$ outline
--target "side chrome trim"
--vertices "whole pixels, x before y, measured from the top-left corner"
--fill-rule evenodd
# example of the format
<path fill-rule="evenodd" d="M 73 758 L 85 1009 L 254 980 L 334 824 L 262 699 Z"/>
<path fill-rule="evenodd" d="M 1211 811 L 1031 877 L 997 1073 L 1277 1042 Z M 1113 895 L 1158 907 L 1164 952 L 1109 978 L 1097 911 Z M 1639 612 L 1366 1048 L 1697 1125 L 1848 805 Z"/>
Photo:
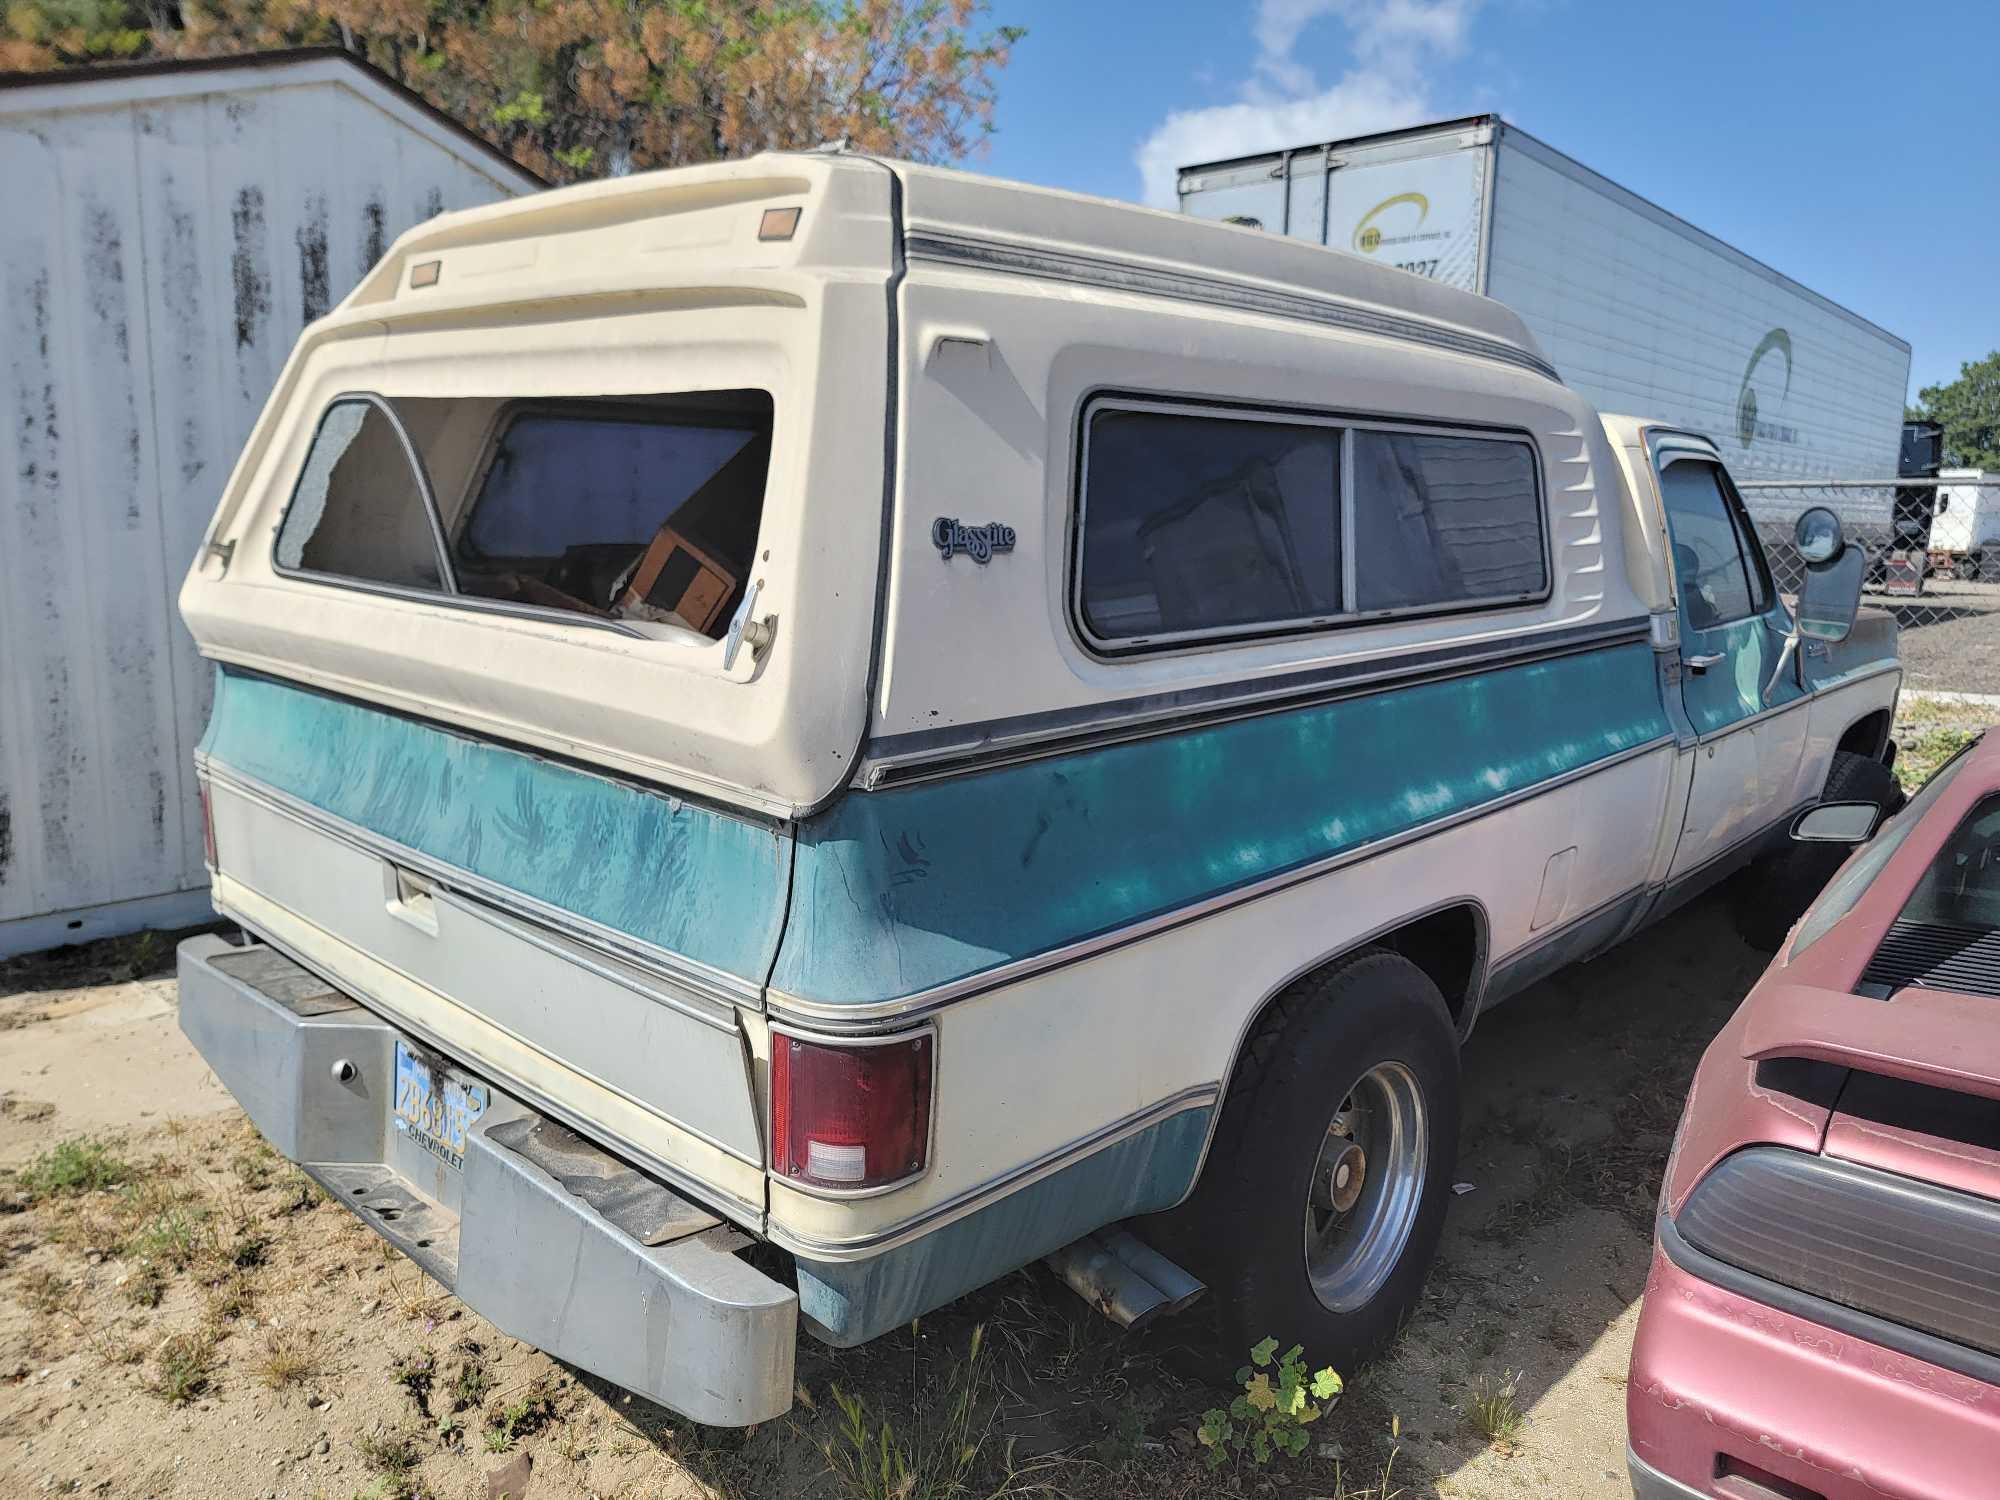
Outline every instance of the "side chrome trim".
<path fill-rule="evenodd" d="M 278 939 L 236 911 L 217 903 L 217 908 L 247 932 L 386 1021 L 465 1067 L 468 1071 L 498 1083 L 505 1093 L 562 1123 L 699 1202 L 715 1208 L 736 1223 L 761 1233 L 765 1220 L 764 1209 L 655 1156 L 590 1119 L 560 1105 L 508 1073 L 474 1060 L 467 1064 L 463 1051 L 374 998 L 356 995 L 351 985 L 337 979 L 289 944 Z M 662 1115 L 663 1123 L 750 1165 L 762 1166 Z"/>
<path fill-rule="evenodd" d="M 1353 697 L 1648 640 L 1648 619 L 1635 618 L 1554 628 L 1263 677 L 1126 698 L 1105 703 L 876 738 L 868 744 L 857 784 L 866 791 L 940 778 Z"/>
<path fill-rule="evenodd" d="M 1808 710 L 1815 695 L 1809 692 L 1733 721 L 1728 724 L 1700 735 L 1697 740 L 1697 745 L 1706 745 L 1718 742 L 1736 733 L 1794 710 Z"/>
<path fill-rule="evenodd" d="M 1475 912 L 1478 937 L 1475 969 L 1458 1024 L 1458 1042 L 1463 1047 L 1484 1004 L 1495 970 L 1491 955 L 1491 917 L 1484 903 L 1472 895 L 1461 895 L 1400 916 L 1362 934 L 1343 941 L 1340 947 L 1300 964 L 1264 993 L 1245 1015 L 1232 1044 L 1223 1078 L 1225 1090 L 1241 1057 L 1242 1050 L 1259 1018 L 1276 998 L 1304 976 L 1339 961 L 1400 928 L 1440 912 L 1463 907 Z M 1173 1207 L 1179 1208 L 1192 1197 L 1205 1170 L 1222 1120 L 1219 1107 L 1208 1126 L 1189 1186 Z"/>
<path fill-rule="evenodd" d="M 355 825 L 199 753 L 196 768 L 213 782 L 269 810 L 363 853 L 433 879 L 442 890 L 481 907 L 477 914 L 491 920 L 517 919 L 506 930 L 708 1025 L 736 1034 L 735 1006 L 761 1006 L 761 987 L 755 982 L 720 971 L 603 926 Z"/>
<path fill-rule="evenodd" d="M 1881 660 L 1870 666 L 1860 667 L 1849 673 L 1839 675 L 1821 683 L 1816 683 L 1809 691 L 1808 696 L 1814 700 L 1872 680 L 1877 677 L 1892 674 L 1901 676 L 1904 669 L 1899 657 Z"/>
<path fill-rule="evenodd" d="M 873 1257 L 943 1227 L 1066 1166 L 1189 1109 L 1217 1104 L 1223 1085 L 1210 1083 L 1191 1087 L 974 1186 L 912 1216 L 866 1234 L 835 1240 L 823 1240 L 789 1231 L 773 1219 L 766 1228 L 769 1241 L 813 1261 L 850 1261 Z"/>
<path fill-rule="evenodd" d="M 926 1015 L 1048 971 L 1063 968 L 1277 892 L 1551 792 L 1644 755 L 1675 746 L 1673 735 L 1665 734 L 1559 775 L 1419 826 L 1096 935 L 893 1000 L 852 1006 L 806 1000 L 772 988 L 765 993 L 771 1018 L 836 1034 L 877 1029 L 882 1022 Z"/>
<path fill-rule="evenodd" d="M 1110 290 L 1258 313 L 1397 340 L 1507 364 L 1553 380 L 1561 379 L 1553 366 L 1539 356 L 1516 345 L 1384 309 L 1197 272 L 1164 269 L 1118 258 L 1080 254 L 983 237 L 933 231 L 906 234 L 904 245 L 910 259 L 1018 274 Z"/>

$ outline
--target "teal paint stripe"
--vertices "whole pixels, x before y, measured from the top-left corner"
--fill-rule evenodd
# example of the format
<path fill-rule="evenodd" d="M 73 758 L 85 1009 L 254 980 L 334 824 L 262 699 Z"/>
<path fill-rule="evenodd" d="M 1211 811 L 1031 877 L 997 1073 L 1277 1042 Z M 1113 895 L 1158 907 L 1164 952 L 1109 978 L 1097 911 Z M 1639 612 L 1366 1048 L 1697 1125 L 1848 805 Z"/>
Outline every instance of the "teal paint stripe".
<path fill-rule="evenodd" d="M 1207 1136 L 1212 1107 L 1202 1106 L 1174 1115 L 926 1236 L 866 1261 L 839 1263 L 797 1259 L 800 1308 L 822 1339 L 839 1347 L 851 1347 L 893 1329 L 1101 1227 L 1135 1215 L 1163 1210 L 1179 1201 L 1191 1185 Z"/>
<path fill-rule="evenodd" d="M 1639 642 L 885 792 L 850 795 L 799 829 L 792 913 L 771 983 L 789 995 L 831 1005 L 891 1000 L 1147 918 L 1517 792 L 1669 733 L 1651 647 Z"/>
<path fill-rule="evenodd" d="M 766 975 L 784 918 L 787 839 L 772 828 L 645 788 L 280 682 L 223 669 L 217 676 L 214 709 L 202 746 L 212 760 L 352 825 L 655 946 L 757 984 Z"/>

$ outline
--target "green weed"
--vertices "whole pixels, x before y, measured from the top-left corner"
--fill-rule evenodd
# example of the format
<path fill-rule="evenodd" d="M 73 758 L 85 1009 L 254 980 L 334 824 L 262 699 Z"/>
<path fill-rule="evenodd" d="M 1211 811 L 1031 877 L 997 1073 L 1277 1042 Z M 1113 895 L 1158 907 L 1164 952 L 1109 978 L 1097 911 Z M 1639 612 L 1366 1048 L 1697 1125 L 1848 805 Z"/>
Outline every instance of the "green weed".
<path fill-rule="evenodd" d="M 984 1324 L 973 1329 L 966 1360 L 952 1368 L 935 1420 L 900 1438 L 886 1419 L 876 1426 L 862 1398 L 832 1386 L 831 1392 L 840 1416 L 835 1436 L 823 1444 L 824 1453 L 844 1495 L 856 1500 L 940 1500 L 961 1494 L 992 1425 L 992 1409 L 985 1392 L 986 1374 L 981 1360 Z"/>
<path fill-rule="evenodd" d="M 1343 1390 L 1340 1377 L 1330 1366 L 1309 1374 L 1300 1344 L 1278 1355 L 1276 1338 L 1267 1338 L 1250 1351 L 1251 1363 L 1237 1370 L 1236 1381 L 1244 1388 L 1227 1409 L 1214 1408 L 1205 1413 L 1197 1434 L 1210 1469 L 1218 1469 L 1233 1456 L 1239 1461 L 1246 1455 L 1260 1467 L 1279 1454 L 1301 1457 L 1310 1443 L 1306 1427 L 1319 1419 Z"/>
<path fill-rule="evenodd" d="M 122 1185 L 133 1178 L 133 1167 L 117 1155 L 112 1143 L 96 1137 L 80 1136 L 63 1142 L 30 1160 L 17 1174 L 17 1181 L 31 1202 L 66 1195 L 104 1191 Z"/>
<path fill-rule="evenodd" d="M 216 1365 L 214 1335 L 204 1329 L 169 1336 L 154 1353 L 154 1373 L 147 1389 L 171 1405 L 186 1405 L 211 1389 Z"/>
<path fill-rule="evenodd" d="M 1505 1447 L 1512 1446 L 1518 1439 L 1525 1424 L 1525 1417 L 1518 1406 L 1518 1373 L 1495 1375 L 1480 1374 L 1472 1382 L 1467 1410 L 1467 1421 L 1476 1432 L 1493 1444 Z"/>
<path fill-rule="evenodd" d="M 508 1452 L 520 1438 L 531 1435 L 550 1424 L 558 1415 L 556 1391 L 546 1376 L 538 1376 L 519 1399 L 496 1407 L 487 1418 L 484 1440 L 488 1453 Z"/>

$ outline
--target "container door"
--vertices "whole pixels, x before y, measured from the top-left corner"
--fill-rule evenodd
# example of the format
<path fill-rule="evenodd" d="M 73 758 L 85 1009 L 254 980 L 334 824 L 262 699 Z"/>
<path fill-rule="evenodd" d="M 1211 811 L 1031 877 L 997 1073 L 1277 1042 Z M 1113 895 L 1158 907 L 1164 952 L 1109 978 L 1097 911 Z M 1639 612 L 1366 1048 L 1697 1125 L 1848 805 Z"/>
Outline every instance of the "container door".
<path fill-rule="evenodd" d="M 1659 479 L 1669 533 L 1680 621 L 1683 702 L 1700 740 L 1690 802 L 1670 878 L 1692 872 L 1721 857 L 1786 813 L 1805 746 L 1808 702 L 1788 664 L 1779 672 L 1791 612 L 1778 597 L 1752 525 L 1722 465 L 1704 451 L 1661 453 Z"/>

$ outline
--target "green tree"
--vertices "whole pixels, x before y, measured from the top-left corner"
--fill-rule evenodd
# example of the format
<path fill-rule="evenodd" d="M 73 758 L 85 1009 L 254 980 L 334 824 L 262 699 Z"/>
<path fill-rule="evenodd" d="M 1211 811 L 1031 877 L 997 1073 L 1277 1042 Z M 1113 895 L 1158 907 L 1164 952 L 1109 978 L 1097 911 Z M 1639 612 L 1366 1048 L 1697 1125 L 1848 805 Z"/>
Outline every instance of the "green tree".
<path fill-rule="evenodd" d="M 1957 380 L 1921 389 L 1914 415 L 1943 424 L 1946 462 L 1952 466 L 1991 470 L 2000 469 L 2000 350 L 1982 360 L 1963 364 Z"/>
<path fill-rule="evenodd" d="M 1023 30 L 988 26 L 989 0 L 0 0 L 0 69 L 39 69 L 142 56 L 210 56 L 297 45 L 338 45 L 364 57 L 547 177 L 562 181 L 846 138 L 857 149 L 932 161 L 962 158 L 990 133 L 997 78 Z"/>

